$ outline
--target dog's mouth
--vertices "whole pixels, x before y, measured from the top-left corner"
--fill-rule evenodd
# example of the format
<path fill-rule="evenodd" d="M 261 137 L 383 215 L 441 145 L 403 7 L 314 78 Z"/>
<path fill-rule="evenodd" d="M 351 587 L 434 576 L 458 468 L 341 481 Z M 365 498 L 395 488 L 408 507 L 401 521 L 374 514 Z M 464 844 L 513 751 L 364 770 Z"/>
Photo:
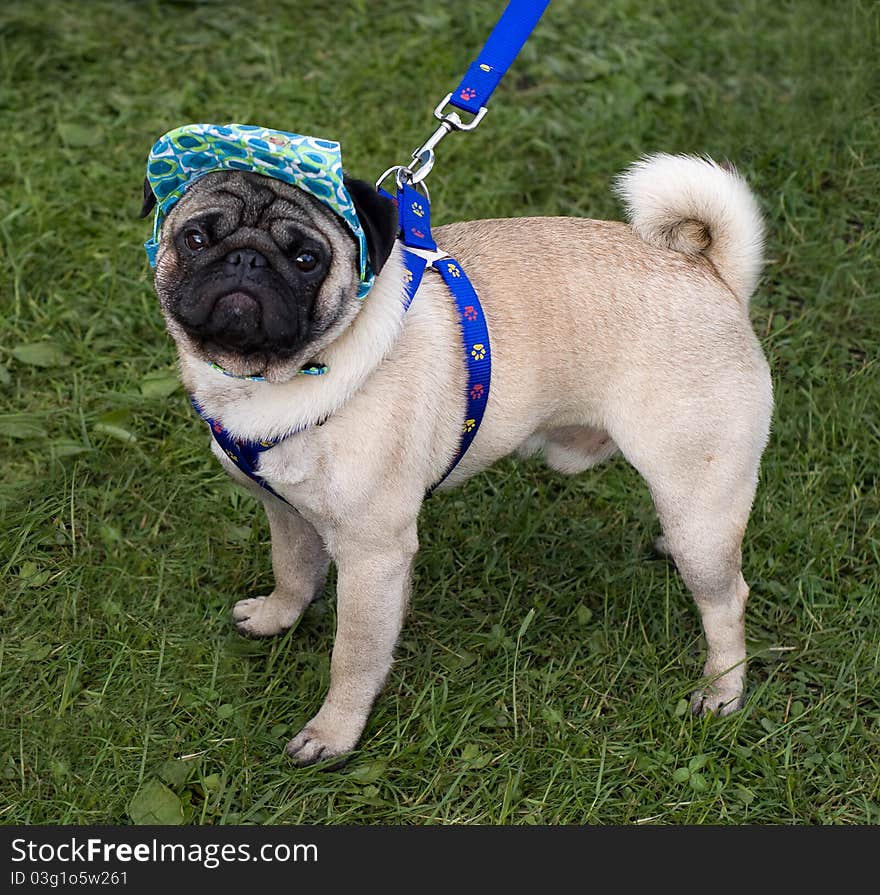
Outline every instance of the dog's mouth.
<path fill-rule="evenodd" d="M 206 347 L 212 343 L 223 350 L 248 354 L 265 346 L 266 336 L 263 330 L 263 305 L 259 299 L 248 292 L 237 290 L 218 297 L 201 327 L 196 327 Z"/>
<path fill-rule="evenodd" d="M 269 357 L 285 359 L 300 351 L 307 340 L 309 326 L 308 309 L 295 299 L 284 286 L 276 283 L 231 283 L 215 279 L 189 290 L 176 304 L 172 312 L 188 336 L 208 354 L 234 355 L 251 366 L 257 360 L 264 365 Z"/>

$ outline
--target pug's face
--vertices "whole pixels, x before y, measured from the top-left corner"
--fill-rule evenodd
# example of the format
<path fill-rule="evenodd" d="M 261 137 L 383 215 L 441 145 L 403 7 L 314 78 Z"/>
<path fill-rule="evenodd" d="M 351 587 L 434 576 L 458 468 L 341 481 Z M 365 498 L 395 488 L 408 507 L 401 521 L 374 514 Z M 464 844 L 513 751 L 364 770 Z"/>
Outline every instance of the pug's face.
<path fill-rule="evenodd" d="M 206 175 L 191 186 L 163 222 L 155 272 L 155 286 L 169 331 L 181 350 L 239 376 L 261 376 L 274 383 L 288 380 L 305 364 L 319 360 L 318 353 L 340 335 L 358 312 L 359 257 L 356 239 L 346 224 L 313 196 L 285 182 L 255 174 L 223 171 Z M 345 180 L 366 235 L 374 271 L 378 273 L 391 250 L 396 231 L 394 206 L 364 182 Z"/>

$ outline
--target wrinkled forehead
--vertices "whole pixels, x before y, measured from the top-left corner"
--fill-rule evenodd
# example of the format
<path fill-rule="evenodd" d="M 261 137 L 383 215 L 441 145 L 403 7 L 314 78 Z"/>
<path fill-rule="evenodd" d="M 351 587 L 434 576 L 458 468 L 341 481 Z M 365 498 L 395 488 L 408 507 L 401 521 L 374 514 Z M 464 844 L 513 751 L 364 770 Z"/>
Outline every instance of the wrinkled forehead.
<path fill-rule="evenodd" d="M 297 187 L 261 175 L 227 171 L 207 174 L 192 184 L 169 213 L 164 226 L 174 236 L 193 222 L 208 227 L 216 238 L 223 239 L 239 230 L 261 230 L 269 234 L 280 247 L 287 244 L 294 233 L 305 234 L 344 256 L 357 252 L 357 240 L 341 218 L 312 196 Z"/>
<path fill-rule="evenodd" d="M 241 172 L 216 171 L 207 174 L 192 183 L 169 212 L 169 218 L 178 214 L 191 215 L 209 207 L 232 209 L 242 216 L 260 215 L 273 208 L 294 213 L 299 209 L 312 214 L 319 208 L 319 203 L 311 196 L 294 186 L 263 175 Z"/>
<path fill-rule="evenodd" d="M 239 172 L 212 172 L 195 181 L 186 191 L 168 214 L 168 224 L 174 230 L 184 221 L 202 215 L 220 216 L 231 225 L 253 227 L 264 226 L 278 220 L 288 220 L 309 224 L 322 230 L 337 216 L 314 197 L 293 185 L 258 174 Z"/>

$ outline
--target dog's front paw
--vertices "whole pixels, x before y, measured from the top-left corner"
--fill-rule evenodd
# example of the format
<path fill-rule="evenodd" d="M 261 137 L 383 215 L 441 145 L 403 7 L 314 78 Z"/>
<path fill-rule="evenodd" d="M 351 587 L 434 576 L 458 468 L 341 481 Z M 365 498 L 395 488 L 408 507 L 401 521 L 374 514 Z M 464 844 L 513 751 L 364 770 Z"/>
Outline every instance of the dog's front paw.
<path fill-rule="evenodd" d="M 267 597 L 257 597 L 238 601 L 233 608 L 232 615 L 238 632 L 245 636 L 255 638 L 275 636 L 289 629 L 298 620 L 302 609 L 271 595 Z"/>
<path fill-rule="evenodd" d="M 315 718 L 287 744 L 285 751 L 297 765 L 302 767 L 346 755 L 353 750 L 357 742 L 357 738 L 341 736 L 332 731 L 324 730 Z M 344 765 L 346 758 L 332 764 L 332 770 Z"/>
<path fill-rule="evenodd" d="M 703 679 L 700 685 L 691 696 L 691 711 L 696 715 L 715 714 L 719 716 L 726 716 L 742 708 L 744 701 L 743 693 L 745 688 L 746 668 L 745 661 L 735 662 L 731 656 L 714 657 L 709 656 L 703 670 Z"/>
<path fill-rule="evenodd" d="M 744 703 L 744 699 L 741 686 L 725 686 L 722 681 L 718 681 L 696 690 L 691 697 L 691 710 L 693 714 L 701 716 L 710 713 L 720 716 L 725 716 L 741 709 Z"/>

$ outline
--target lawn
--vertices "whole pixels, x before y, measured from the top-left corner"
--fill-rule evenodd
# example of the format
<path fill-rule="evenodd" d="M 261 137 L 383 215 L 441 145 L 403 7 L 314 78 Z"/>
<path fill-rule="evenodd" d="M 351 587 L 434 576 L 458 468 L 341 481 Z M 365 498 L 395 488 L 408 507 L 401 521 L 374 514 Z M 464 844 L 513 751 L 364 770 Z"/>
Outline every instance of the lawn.
<path fill-rule="evenodd" d="M 479 217 L 557 214 L 618 218 L 611 180 L 629 162 L 648 151 L 705 153 L 735 161 L 759 197 L 768 225 L 768 263 L 751 312 L 773 371 L 777 408 L 744 550 L 750 661 L 748 705 L 730 718 L 692 718 L 686 701 L 701 669 L 703 646 L 697 613 L 675 570 L 651 552 L 657 524 L 646 487 L 621 458 L 576 478 L 563 477 L 536 463 L 506 462 L 424 506 L 411 609 L 391 675 L 352 761 L 340 772 L 293 768 L 282 746 L 318 708 L 327 686 L 335 617 L 331 585 L 294 631 L 272 641 L 244 641 L 229 623 L 232 602 L 272 589 L 267 525 L 258 504 L 230 483 L 207 451 L 205 432 L 176 381 L 173 345 L 163 328 L 142 246 L 150 226 L 137 218 L 146 153 L 157 136 L 183 123 L 239 121 L 339 139 L 348 171 L 367 180 L 408 155 L 432 130 L 431 108 L 457 83 L 504 4 L 492 2 L 156 2 L 6 0 L 0 12 L 0 302 L 0 555 L 3 589 L 0 647 L 0 823 L 130 823 L 156 816 L 189 823 L 506 824 L 863 824 L 880 822 L 880 380 L 880 161 L 880 7 L 867 1 L 555 0 L 496 96 L 480 130 L 444 141 L 431 182 L 435 223 Z"/>

